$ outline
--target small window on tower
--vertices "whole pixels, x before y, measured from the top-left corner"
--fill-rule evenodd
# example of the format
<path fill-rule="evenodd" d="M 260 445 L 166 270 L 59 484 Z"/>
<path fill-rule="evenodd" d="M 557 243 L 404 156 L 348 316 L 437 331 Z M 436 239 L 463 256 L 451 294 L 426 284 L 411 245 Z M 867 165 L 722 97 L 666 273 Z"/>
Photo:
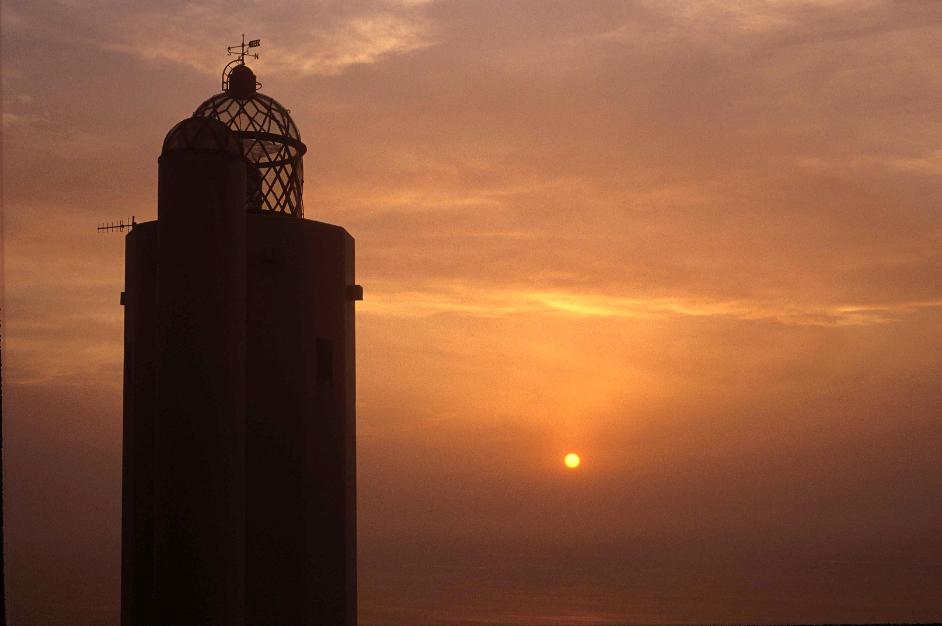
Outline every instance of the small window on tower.
<path fill-rule="evenodd" d="M 323 338 L 316 338 L 316 377 L 318 381 L 325 381 L 329 382 L 333 380 L 333 371 L 332 340 Z"/>

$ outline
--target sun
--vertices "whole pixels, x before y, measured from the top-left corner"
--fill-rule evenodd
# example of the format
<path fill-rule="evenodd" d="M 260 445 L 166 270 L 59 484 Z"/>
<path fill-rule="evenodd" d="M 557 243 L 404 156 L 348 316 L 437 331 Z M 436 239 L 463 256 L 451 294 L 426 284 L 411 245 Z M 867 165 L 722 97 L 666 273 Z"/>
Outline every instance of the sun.
<path fill-rule="evenodd" d="M 579 455 L 575 453 L 567 453 L 564 458 L 564 463 L 568 469 L 573 469 L 579 467 L 581 460 Z"/>

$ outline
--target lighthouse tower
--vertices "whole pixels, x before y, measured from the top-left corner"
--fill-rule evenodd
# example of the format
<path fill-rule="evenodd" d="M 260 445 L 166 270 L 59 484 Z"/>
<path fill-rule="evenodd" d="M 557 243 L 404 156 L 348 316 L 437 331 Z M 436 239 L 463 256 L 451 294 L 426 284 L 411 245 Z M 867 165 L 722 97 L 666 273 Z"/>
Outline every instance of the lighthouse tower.
<path fill-rule="evenodd" d="M 244 46 L 223 75 L 223 89 L 168 132 L 159 158 L 158 220 L 135 224 L 126 241 L 124 425 L 121 624 L 125 626 L 356 626 L 355 389 L 354 303 L 363 292 L 354 279 L 354 240 L 343 228 L 303 218 L 303 141 L 286 108 L 260 92 Z"/>

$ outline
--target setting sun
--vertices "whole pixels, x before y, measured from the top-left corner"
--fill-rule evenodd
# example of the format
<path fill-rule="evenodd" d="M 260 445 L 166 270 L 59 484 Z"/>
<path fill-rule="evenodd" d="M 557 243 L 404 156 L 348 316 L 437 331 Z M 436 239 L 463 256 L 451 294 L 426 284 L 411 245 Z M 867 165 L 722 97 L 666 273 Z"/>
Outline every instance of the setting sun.
<path fill-rule="evenodd" d="M 564 463 L 568 468 L 573 469 L 577 468 L 580 464 L 581 460 L 578 454 L 572 453 L 567 453 L 564 458 Z"/>

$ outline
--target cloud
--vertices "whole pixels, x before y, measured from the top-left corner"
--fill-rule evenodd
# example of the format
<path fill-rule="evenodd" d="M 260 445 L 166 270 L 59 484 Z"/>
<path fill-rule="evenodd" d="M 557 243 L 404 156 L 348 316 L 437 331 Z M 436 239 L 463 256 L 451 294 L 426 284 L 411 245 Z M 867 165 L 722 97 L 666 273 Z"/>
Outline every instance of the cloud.
<path fill-rule="evenodd" d="M 942 176 L 942 150 L 936 150 L 922 156 L 887 158 L 883 162 L 889 166 L 930 176 Z"/>
<path fill-rule="evenodd" d="M 108 1 L 83 4 L 80 10 L 63 1 L 14 7 L 10 13 L 13 28 L 20 30 L 34 27 L 48 36 L 79 42 L 88 47 L 117 52 L 150 62 L 165 62 L 188 67 L 207 74 L 218 74 L 228 59 L 222 54 L 224 46 L 238 43 L 242 32 L 249 28 L 247 38 L 261 38 L 260 60 L 252 63 L 269 75 L 285 76 L 336 75 L 354 66 L 375 63 L 389 57 L 426 47 L 434 43 L 428 20 L 423 17 L 426 2 L 357 2 L 343 3 L 294 1 L 274 3 L 249 0 L 244 2 L 169 2 L 139 7 Z M 60 10 L 69 12 L 69 24 L 62 23 Z"/>
<path fill-rule="evenodd" d="M 2 122 L 5 127 L 31 127 L 49 121 L 42 116 L 32 113 L 15 113 L 11 111 L 3 111 L 2 116 Z"/>
<path fill-rule="evenodd" d="M 318 74 L 325 75 L 339 74 L 352 66 L 375 63 L 388 56 L 405 53 L 432 45 L 425 25 L 388 13 L 380 13 L 373 15 L 353 18 L 342 24 L 334 31 L 310 35 L 315 42 L 307 47 L 281 48 L 280 57 L 272 68 L 274 72 L 289 73 L 297 71 L 304 75 Z M 277 48 L 273 48 L 273 56 L 279 53 Z M 318 38 L 324 43 L 317 43 Z"/>
<path fill-rule="evenodd" d="M 638 321 L 689 317 L 752 321 L 772 321 L 791 326 L 863 326 L 896 322 L 915 312 L 942 308 L 942 300 L 895 302 L 883 304 L 801 304 L 752 300 L 716 300 L 682 297 L 609 296 L 587 293 L 518 289 L 452 286 L 445 290 L 412 291 L 405 289 L 371 292 L 359 309 L 363 314 L 390 317 L 425 317 L 447 314 L 461 316 L 490 318 L 509 316 L 561 316 L 573 318 L 607 318 Z"/>

